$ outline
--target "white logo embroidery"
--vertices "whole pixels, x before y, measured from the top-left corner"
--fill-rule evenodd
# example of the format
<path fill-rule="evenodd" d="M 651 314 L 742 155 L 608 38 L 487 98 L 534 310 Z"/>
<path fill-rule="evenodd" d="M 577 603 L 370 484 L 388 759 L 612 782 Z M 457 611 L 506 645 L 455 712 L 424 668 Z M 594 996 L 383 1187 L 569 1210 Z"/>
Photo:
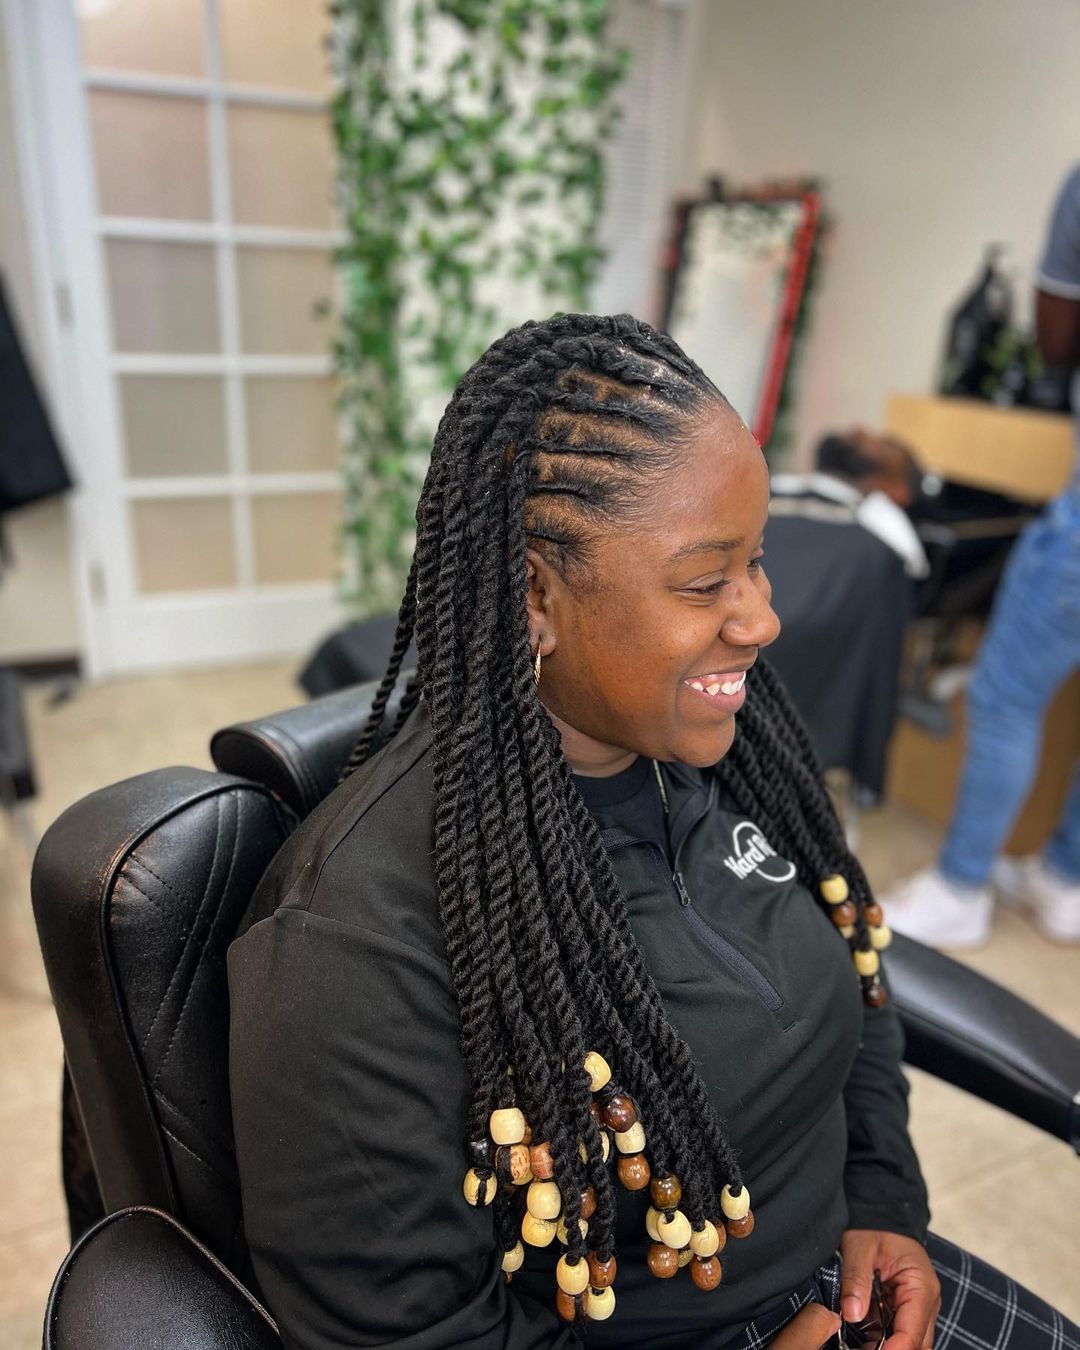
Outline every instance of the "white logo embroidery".
<path fill-rule="evenodd" d="M 740 879 L 745 879 L 754 870 L 764 879 L 778 883 L 789 881 L 796 876 L 795 864 L 778 856 L 757 825 L 751 821 L 745 819 L 736 826 L 733 835 L 734 853 L 724 859 L 724 865 Z"/>

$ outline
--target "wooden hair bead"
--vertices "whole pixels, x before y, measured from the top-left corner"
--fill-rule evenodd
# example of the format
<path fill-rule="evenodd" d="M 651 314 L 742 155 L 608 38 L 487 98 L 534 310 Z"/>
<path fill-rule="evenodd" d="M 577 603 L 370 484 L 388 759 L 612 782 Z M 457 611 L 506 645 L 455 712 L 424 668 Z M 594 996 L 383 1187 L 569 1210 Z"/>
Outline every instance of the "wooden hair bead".
<path fill-rule="evenodd" d="M 615 1309 L 616 1300 L 613 1287 L 609 1286 L 592 1288 L 588 1292 L 585 1308 L 585 1313 L 591 1320 L 602 1321 L 610 1318 Z"/>
<path fill-rule="evenodd" d="M 863 987 L 863 1000 L 866 1005 L 876 1009 L 882 1007 L 887 1001 L 888 994 L 883 984 L 873 983 Z"/>
<path fill-rule="evenodd" d="M 562 1198 L 557 1184 L 553 1181 L 534 1181 L 529 1186 L 526 1195 L 526 1203 L 529 1214 L 538 1219 L 553 1220 L 560 1214 L 562 1206 Z"/>
<path fill-rule="evenodd" d="M 838 930 L 841 936 L 847 940 L 849 940 L 856 935 L 857 930 L 854 924 L 850 925 L 845 925 Z"/>
<path fill-rule="evenodd" d="M 702 1230 L 692 1232 L 690 1240 L 690 1249 L 694 1255 L 706 1260 L 715 1255 L 720 1249 L 720 1239 L 716 1228 L 710 1221 L 706 1221 Z"/>
<path fill-rule="evenodd" d="M 514 1273 L 520 1269 L 524 1263 L 525 1256 L 523 1244 L 519 1240 L 512 1248 L 504 1253 L 502 1261 L 502 1270 L 508 1274 Z"/>
<path fill-rule="evenodd" d="M 609 1160 L 611 1150 L 609 1134 L 604 1128 L 600 1132 L 600 1138 L 602 1159 L 605 1163 Z M 585 1143 L 582 1140 L 579 1144 L 579 1155 L 583 1163 L 588 1163 L 588 1155 Z"/>
<path fill-rule="evenodd" d="M 582 1259 L 572 1264 L 568 1257 L 564 1255 L 559 1260 L 556 1266 L 556 1280 L 560 1290 L 571 1295 L 577 1295 L 583 1293 L 589 1285 L 589 1269 L 587 1261 Z"/>
<path fill-rule="evenodd" d="M 743 1184 L 737 1194 L 733 1193 L 729 1185 L 724 1185 L 721 1194 L 721 1207 L 726 1219 L 740 1219 L 746 1215 L 750 1207 L 750 1200 L 748 1188 Z"/>
<path fill-rule="evenodd" d="M 839 928 L 851 926 L 855 924 L 857 913 L 855 905 L 849 901 L 845 901 L 831 908 L 829 916 L 834 924 Z"/>
<path fill-rule="evenodd" d="M 695 1257 L 691 1265 L 691 1274 L 693 1281 L 698 1288 L 704 1291 L 711 1291 L 717 1288 L 721 1282 L 722 1276 L 722 1269 L 720 1263 L 715 1256 L 705 1258 Z"/>
<path fill-rule="evenodd" d="M 587 1220 L 591 1218 L 595 1212 L 597 1207 L 597 1199 L 594 1187 L 590 1184 L 585 1186 L 581 1193 L 581 1217 Z"/>
<path fill-rule="evenodd" d="M 880 964 L 877 952 L 873 950 L 868 951 L 856 950 L 853 954 L 853 958 L 856 969 L 861 976 L 872 976 L 878 972 Z"/>
<path fill-rule="evenodd" d="M 884 917 L 880 905 L 875 902 L 870 902 L 863 907 L 863 914 L 866 924 L 871 927 L 881 925 L 884 921 Z"/>
<path fill-rule="evenodd" d="M 571 1295 L 560 1289 L 556 1295 L 556 1308 L 560 1317 L 567 1322 L 574 1322 L 581 1316 L 587 1316 L 589 1300 L 587 1292 L 575 1296 Z"/>
<path fill-rule="evenodd" d="M 662 1215 L 656 1225 L 660 1242 L 676 1249 L 681 1249 L 687 1246 L 690 1242 L 692 1230 L 688 1219 L 681 1210 L 676 1209 L 670 1216 Z"/>
<path fill-rule="evenodd" d="M 549 1142 L 533 1143 L 529 1148 L 530 1167 L 535 1177 L 541 1180 L 551 1180 L 554 1169 Z"/>
<path fill-rule="evenodd" d="M 681 1183 L 676 1175 L 670 1174 L 665 1176 L 654 1176 L 651 1182 L 650 1193 L 653 1204 L 659 1210 L 665 1210 L 677 1207 L 682 1197 Z"/>
<path fill-rule="evenodd" d="M 524 1137 L 526 1125 L 524 1115 L 518 1107 L 494 1110 L 490 1115 L 489 1130 L 492 1138 L 497 1145 L 509 1145 L 521 1143 Z"/>
<path fill-rule="evenodd" d="M 595 1252 L 590 1252 L 587 1257 L 588 1263 L 590 1285 L 598 1289 L 610 1287 L 614 1283 L 617 1273 L 617 1262 L 615 1256 L 611 1256 L 607 1261 L 601 1261 Z"/>
<path fill-rule="evenodd" d="M 639 1153 L 644 1149 L 646 1141 L 644 1130 L 640 1122 L 636 1122 L 629 1129 L 615 1134 L 615 1143 L 619 1154 L 634 1154 Z"/>
<path fill-rule="evenodd" d="M 583 1063 L 584 1068 L 590 1079 L 590 1085 L 593 1092 L 599 1091 L 610 1082 L 612 1075 L 611 1069 L 604 1057 L 597 1052 L 591 1051 L 585 1055 Z"/>
<path fill-rule="evenodd" d="M 536 1247 L 547 1247 L 556 1238 L 556 1222 L 539 1218 L 527 1212 L 522 1218 L 521 1229 L 521 1236 L 524 1243 Z"/>
<path fill-rule="evenodd" d="M 619 1179 L 624 1188 L 631 1191 L 637 1191 L 645 1189 L 649 1184 L 651 1177 L 651 1169 L 648 1161 L 642 1153 L 628 1155 L 621 1155 L 617 1161 L 617 1171 Z"/>
<path fill-rule="evenodd" d="M 819 887 L 821 895 L 830 905 L 843 903 L 849 896 L 849 889 L 845 878 L 838 874 L 822 879 Z"/>
<path fill-rule="evenodd" d="M 510 1179 L 516 1185 L 520 1186 L 530 1183 L 534 1178 L 530 1163 L 530 1150 L 523 1144 L 502 1146 L 507 1148 L 507 1163 Z"/>
<path fill-rule="evenodd" d="M 726 1225 L 728 1234 L 733 1238 L 740 1239 L 748 1237 L 753 1231 L 755 1224 L 755 1218 L 752 1210 L 747 1210 L 745 1215 L 737 1219 L 728 1219 Z"/>
<path fill-rule="evenodd" d="M 492 1149 L 491 1140 L 486 1137 L 481 1139 L 471 1139 L 466 1141 L 466 1152 L 472 1166 L 476 1168 L 486 1168 L 492 1165 Z"/>
<path fill-rule="evenodd" d="M 491 1204 L 496 1194 L 497 1186 L 495 1175 L 490 1172 L 483 1181 L 475 1169 L 469 1169 L 464 1177 L 463 1192 L 467 1203 L 475 1207 L 483 1207 Z"/>
<path fill-rule="evenodd" d="M 627 1131 L 638 1122 L 638 1115 L 637 1110 L 631 1098 L 624 1093 L 614 1093 L 604 1104 L 602 1108 L 602 1117 L 605 1124 L 617 1133 Z"/>
<path fill-rule="evenodd" d="M 647 1263 L 650 1273 L 655 1277 L 661 1279 L 669 1279 L 677 1274 L 679 1267 L 679 1251 L 661 1242 L 655 1242 L 650 1245 L 647 1255 Z"/>
<path fill-rule="evenodd" d="M 694 1252 L 688 1247 L 683 1249 L 679 1253 L 679 1268 L 682 1269 L 694 1259 Z"/>
<path fill-rule="evenodd" d="M 645 1223 L 646 1231 L 651 1240 L 655 1242 L 660 1240 L 658 1227 L 657 1226 L 662 1216 L 656 1209 L 651 1206 L 646 1210 L 645 1219 Z"/>
<path fill-rule="evenodd" d="M 886 924 L 880 924 L 869 927 L 869 935 L 872 947 L 877 951 L 883 950 L 889 946 L 892 940 L 892 931 Z"/>
<path fill-rule="evenodd" d="M 560 1217 L 556 1224 L 556 1236 L 559 1242 L 564 1246 L 569 1246 L 569 1239 L 564 1216 Z M 580 1232 L 583 1239 L 587 1237 L 589 1226 L 588 1221 L 581 1217 L 578 1222 Z"/>

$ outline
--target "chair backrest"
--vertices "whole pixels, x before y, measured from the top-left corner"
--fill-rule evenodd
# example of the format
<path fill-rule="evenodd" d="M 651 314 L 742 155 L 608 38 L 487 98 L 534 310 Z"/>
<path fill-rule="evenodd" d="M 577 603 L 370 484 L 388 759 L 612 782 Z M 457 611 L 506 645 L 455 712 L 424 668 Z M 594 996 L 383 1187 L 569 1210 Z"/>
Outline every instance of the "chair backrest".
<path fill-rule="evenodd" d="M 248 776 L 181 767 L 156 770 L 101 789 L 74 804 L 48 829 L 37 851 L 32 874 L 33 906 L 68 1063 L 105 1209 L 149 1204 L 175 1215 L 233 1271 L 250 1279 L 243 1235 L 228 1089 L 228 1005 L 225 955 L 266 868 L 297 822 L 336 784 L 341 763 L 366 721 L 376 686 L 367 684 L 229 731 L 214 743 L 248 751 Z"/>

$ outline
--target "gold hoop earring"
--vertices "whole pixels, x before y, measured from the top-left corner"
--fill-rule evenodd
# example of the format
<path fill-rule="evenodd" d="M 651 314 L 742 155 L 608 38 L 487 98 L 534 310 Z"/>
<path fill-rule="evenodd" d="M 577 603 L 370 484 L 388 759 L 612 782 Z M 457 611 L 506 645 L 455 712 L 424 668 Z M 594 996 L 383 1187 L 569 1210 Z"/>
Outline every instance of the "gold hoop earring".
<path fill-rule="evenodd" d="M 540 681 L 542 656 L 541 649 L 542 639 L 538 639 L 538 643 L 534 663 L 534 682 L 538 685 Z"/>

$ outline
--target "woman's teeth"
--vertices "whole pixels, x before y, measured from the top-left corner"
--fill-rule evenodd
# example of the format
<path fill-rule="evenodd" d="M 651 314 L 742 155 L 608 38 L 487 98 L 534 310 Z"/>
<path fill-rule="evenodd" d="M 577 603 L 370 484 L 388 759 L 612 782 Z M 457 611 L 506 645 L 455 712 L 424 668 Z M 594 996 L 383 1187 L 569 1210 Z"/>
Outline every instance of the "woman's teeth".
<path fill-rule="evenodd" d="M 743 688 L 746 676 L 744 671 L 736 677 L 724 679 L 717 677 L 706 677 L 702 680 L 694 679 L 685 681 L 692 688 L 700 692 L 704 692 L 712 696 L 722 693 L 729 696 L 739 693 Z"/>

